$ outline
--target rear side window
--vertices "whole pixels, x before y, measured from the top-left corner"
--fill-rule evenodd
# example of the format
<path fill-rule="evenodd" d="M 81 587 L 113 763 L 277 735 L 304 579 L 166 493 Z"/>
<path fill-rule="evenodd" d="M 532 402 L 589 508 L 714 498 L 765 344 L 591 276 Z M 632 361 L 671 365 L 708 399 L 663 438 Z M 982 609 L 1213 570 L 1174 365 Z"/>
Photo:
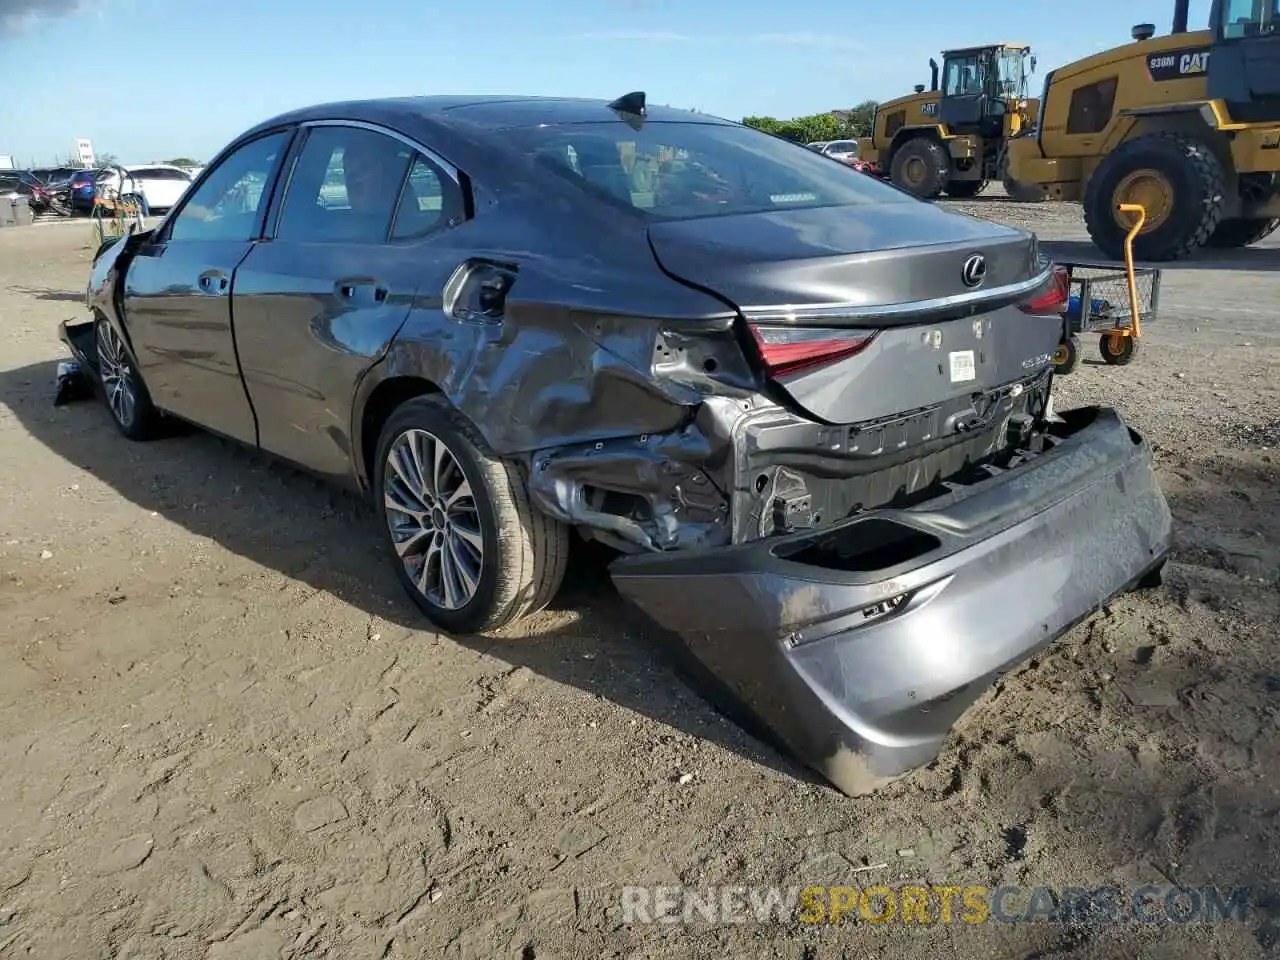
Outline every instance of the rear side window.
<path fill-rule="evenodd" d="M 385 134 L 358 127 L 320 126 L 312 129 L 293 169 L 276 232 L 277 239 L 304 242 L 385 243 L 405 176 L 416 151 Z"/>
<path fill-rule="evenodd" d="M 593 196 L 653 219 L 685 219 L 806 208 L 912 202 L 912 198 L 846 166 L 834 163 L 806 148 L 746 127 L 717 124 L 646 122 L 637 130 L 621 121 L 517 129 L 510 135 L 533 161 L 578 184 Z"/>
<path fill-rule="evenodd" d="M 392 235 L 394 239 L 409 239 L 423 236 L 457 223 L 463 218 L 463 205 L 460 189 L 449 176 L 428 158 L 419 154 L 415 158 L 399 201 Z"/>

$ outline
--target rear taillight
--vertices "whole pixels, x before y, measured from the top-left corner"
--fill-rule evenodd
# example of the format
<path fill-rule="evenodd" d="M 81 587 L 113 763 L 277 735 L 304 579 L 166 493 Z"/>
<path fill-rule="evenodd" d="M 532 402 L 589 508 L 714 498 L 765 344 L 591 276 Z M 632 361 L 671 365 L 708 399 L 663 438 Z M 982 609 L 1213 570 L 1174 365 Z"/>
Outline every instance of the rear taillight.
<path fill-rule="evenodd" d="M 855 355 L 867 347 L 875 337 L 875 331 L 856 329 L 810 328 L 763 325 L 752 323 L 749 327 L 758 349 L 761 358 L 769 373 L 774 376 L 782 376 L 830 364 Z"/>
<path fill-rule="evenodd" d="M 1032 314 L 1049 314 L 1065 312 L 1068 307 L 1070 283 L 1066 266 L 1054 265 L 1050 282 L 1029 300 L 1019 304 L 1020 310 Z"/>

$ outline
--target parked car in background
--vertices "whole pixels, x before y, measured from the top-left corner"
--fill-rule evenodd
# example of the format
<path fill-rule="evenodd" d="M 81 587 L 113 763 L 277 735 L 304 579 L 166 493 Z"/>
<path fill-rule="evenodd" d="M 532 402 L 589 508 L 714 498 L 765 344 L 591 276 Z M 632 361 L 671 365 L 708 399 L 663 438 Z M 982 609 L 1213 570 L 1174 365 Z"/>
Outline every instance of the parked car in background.
<path fill-rule="evenodd" d="M 95 172 L 94 185 L 97 191 L 123 196 L 132 194 L 145 200 L 147 213 L 162 213 L 174 206 L 192 182 L 192 175 L 183 168 L 162 164 L 114 166 Z"/>
<path fill-rule="evenodd" d="M 378 514 L 388 560 L 408 595 L 436 628 L 461 634 L 490 630 L 547 605 L 560 585 L 573 532 L 616 550 L 611 572 L 621 592 L 665 626 L 789 747 L 848 793 L 864 793 L 932 759 L 955 721 L 994 680 L 1124 590 L 1156 581 L 1170 546 L 1170 514 L 1153 472 L 1149 444 L 1113 410 L 1094 407 L 1051 414 L 1052 363 L 1069 294 L 1066 271 L 1042 257 L 1034 234 L 949 212 L 771 135 L 701 114 L 646 105 L 643 93 L 607 101 L 540 98 L 416 97 L 310 107 L 266 120 L 229 144 L 160 224 L 101 248 L 91 269 L 88 322 L 62 325 L 61 336 L 99 382 L 114 424 L 131 440 L 153 437 L 164 414 L 187 420 L 367 493 Z"/>
<path fill-rule="evenodd" d="M 859 158 L 859 151 L 857 142 L 852 140 L 838 140 L 834 141 L 819 141 L 807 144 L 810 149 L 829 157 L 848 163 Z"/>
<path fill-rule="evenodd" d="M 78 212 L 90 212 L 93 207 L 97 177 L 103 171 L 91 170 L 77 170 L 69 178 L 67 186 L 71 208 Z"/>
<path fill-rule="evenodd" d="M 59 197 L 56 188 L 47 185 L 27 170 L 0 170 L 0 199 L 8 200 L 19 197 L 25 197 L 33 214 L 37 215 L 52 212 L 64 215 L 70 212 Z"/>

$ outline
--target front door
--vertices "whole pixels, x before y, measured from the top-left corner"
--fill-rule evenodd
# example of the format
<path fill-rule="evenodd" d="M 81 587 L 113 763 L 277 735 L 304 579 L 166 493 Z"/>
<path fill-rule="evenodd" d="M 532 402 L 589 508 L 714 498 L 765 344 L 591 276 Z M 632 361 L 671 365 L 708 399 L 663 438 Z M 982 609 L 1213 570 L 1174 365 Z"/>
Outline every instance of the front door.
<path fill-rule="evenodd" d="M 442 230 L 461 219 L 463 207 L 455 176 L 412 146 L 386 132 L 355 125 L 326 123 L 311 126 L 287 182 L 273 237 L 254 247 L 237 271 L 235 306 L 236 337 L 246 388 L 257 413 L 261 448 L 334 478 L 351 478 L 351 406 L 359 379 L 382 354 L 407 317 L 420 287 L 432 285 L 437 294 L 460 255 L 452 250 L 439 265 L 435 241 Z"/>
<path fill-rule="evenodd" d="M 270 189 L 291 137 L 291 131 L 277 131 L 247 142 L 222 160 L 150 243 L 141 246 L 128 272 L 125 293 L 125 315 L 140 370 L 154 403 L 160 408 L 216 432 L 250 444 L 257 444 L 256 420 L 240 378 L 232 323 L 231 300 L 237 268 L 260 233 Z"/>

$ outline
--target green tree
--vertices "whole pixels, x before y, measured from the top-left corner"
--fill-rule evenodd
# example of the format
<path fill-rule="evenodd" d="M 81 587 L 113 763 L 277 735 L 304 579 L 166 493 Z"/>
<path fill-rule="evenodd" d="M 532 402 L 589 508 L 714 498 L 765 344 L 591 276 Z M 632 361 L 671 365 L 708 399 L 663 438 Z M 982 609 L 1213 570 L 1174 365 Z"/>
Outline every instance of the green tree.
<path fill-rule="evenodd" d="M 878 104 L 873 100 L 867 100 L 860 103 L 848 111 L 845 121 L 848 136 L 853 138 L 868 137 L 872 135 L 875 114 Z"/>

